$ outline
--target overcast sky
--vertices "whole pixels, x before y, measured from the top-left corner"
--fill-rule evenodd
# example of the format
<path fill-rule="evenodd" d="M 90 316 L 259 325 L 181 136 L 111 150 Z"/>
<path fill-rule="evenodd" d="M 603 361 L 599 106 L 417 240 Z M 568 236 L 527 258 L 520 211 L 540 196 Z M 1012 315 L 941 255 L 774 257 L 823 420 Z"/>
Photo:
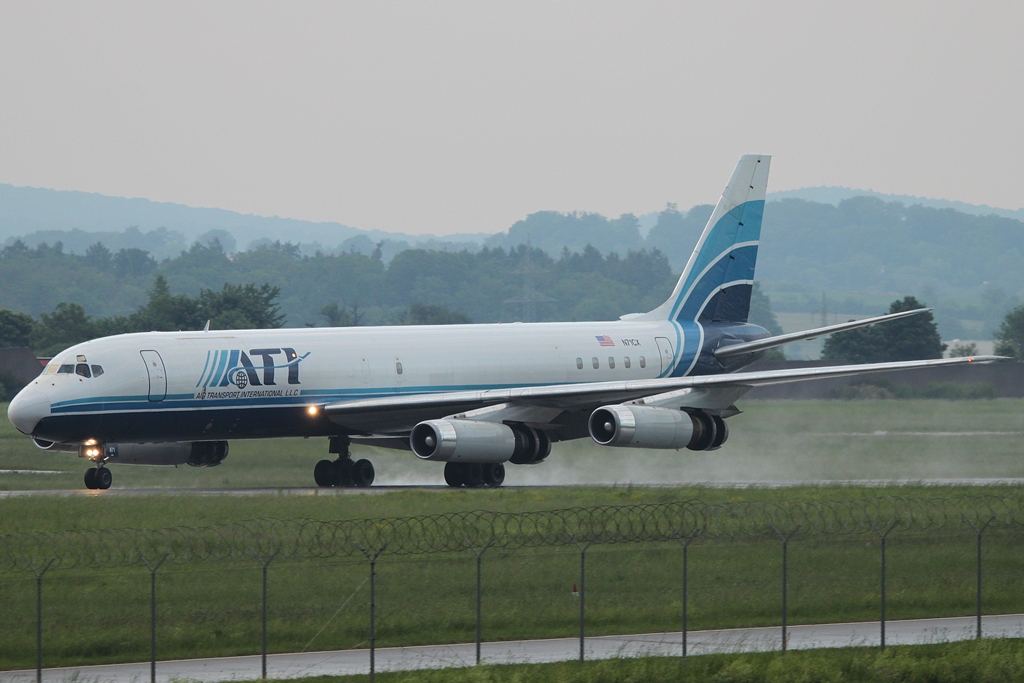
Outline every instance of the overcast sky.
<path fill-rule="evenodd" d="M 0 2 L 0 182 L 126 196 L 415 233 L 496 232 L 535 210 L 584 210 L 613 216 L 716 201 L 740 153 L 774 154 L 769 190 L 835 185 L 1017 208 L 1023 205 L 1021 156 L 1024 151 L 1024 2 L 745 3 L 531 2 L 208 3 Z"/>

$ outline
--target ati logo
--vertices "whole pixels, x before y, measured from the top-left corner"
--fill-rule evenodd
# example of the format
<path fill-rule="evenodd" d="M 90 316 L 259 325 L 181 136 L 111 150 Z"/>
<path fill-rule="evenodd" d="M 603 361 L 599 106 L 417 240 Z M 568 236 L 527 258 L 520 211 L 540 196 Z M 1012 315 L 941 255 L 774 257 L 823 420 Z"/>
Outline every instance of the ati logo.
<path fill-rule="evenodd" d="M 234 386 L 241 390 L 249 386 L 277 386 L 277 379 L 283 379 L 276 371 L 287 371 L 287 385 L 300 385 L 299 372 L 299 363 L 310 355 L 308 351 L 300 357 L 294 349 L 284 347 L 252 349 L 247 353 L 243 350 L 224 350 L 208 351 L 205 367 L 196 387 L 210 388 Z M 253 358 L 257 359 L 258 364 L 253 362 Z"/>

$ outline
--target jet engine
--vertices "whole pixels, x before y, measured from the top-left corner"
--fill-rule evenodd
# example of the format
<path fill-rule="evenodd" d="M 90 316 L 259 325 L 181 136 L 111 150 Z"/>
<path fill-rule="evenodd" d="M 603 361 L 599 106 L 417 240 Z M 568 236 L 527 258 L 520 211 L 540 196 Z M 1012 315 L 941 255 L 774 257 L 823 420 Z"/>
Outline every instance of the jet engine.
<path fill-rule="evenodd" d="M 728 429 L 723 418 L 698 411 L 690 413 L 679 410 L 633 405 L 612 405 L 599 408 L 592 413 L 588 423 L 589 432 L 596 443 L 606 446 L 663 449 L 713 450 L 719 448 L 728 437 Z"/>
<path fill-rule="evenodd" d="M 450 419 L 424 421 L 414 427 L 410 436 L 410 444 L 413 451 L 419 458 L 426 460 L 453 462 L 498 463 L 507 461 L 515 454 L 517 442 L 516 435 L 508 425 L 483 421 Z"/>
<path fill-rule="evenodd" d="M 197 467 L 207 467 L 219 465 L 228 455 L 228 441 L 214 441 L 212 442 L 191 442 L 132 444 L 106 444 L 102 450 L 105 456 L 114 462 L 122 464 L 153 465 L 177 465 L 186 464 Z"/>

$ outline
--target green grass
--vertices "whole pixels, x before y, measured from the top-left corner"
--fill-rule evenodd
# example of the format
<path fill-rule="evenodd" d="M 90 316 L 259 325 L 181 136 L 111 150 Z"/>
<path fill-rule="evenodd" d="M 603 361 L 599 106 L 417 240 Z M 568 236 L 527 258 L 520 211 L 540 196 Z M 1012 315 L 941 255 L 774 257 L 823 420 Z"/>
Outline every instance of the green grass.
<path fill-rule="evenodd" d="M 47 666 L 143 660 L 148 656 L 148 574 L 142 569 L 53 571 L 44 580 L 44 658 Z M 172 658 L 255 653 L 260 643 L 260 573 L 254 564 L 207 564 L 159 571 L 159 657 Z M 353 648 L 366 646 L 368 611 L 367 563 L 281 562 L 271 566 L 269 639 L 272 652 Z M 474 632 L 474 560 L 469 552 L 411 558 L 385 557 L 378 562 L 378 645 L 383 646 L 472 641 Z M 579 602 L 570 592 L 579 579 L 579 554 L 569 547 L 524 551 L 489 551 L 484 557 L 483 636 L 487 640 L 574 636 Z M 593 547 L 587 552 L 587 627 L 590 635 L 678 630 L 680 610 L 680 549 L 672 544 Z M 781 546 L 766 541 L 701 543 L 690 548 L 690 627 L 700 629 L 779 624 Z M 877 619 L 879 548 L 875 539 L 868 537 L 842 540 L 793 542 L 789 551 L 790 624 Z M 966 533 L 937 536 L 892 536 L 889 547 L 888 615 L 891 619 L 972 614 L 974 606 L 974 538 Z M 15 573 L 0 581 L 0 669 L 29 667 L 34 661 L 34 577 Z M 1017 535 L 992 531 L 985 538 L 985 609 L 987 613 L 1024 612 L 1024 550 Z"/>
<path fill-rule="evenodd" d="M 978 642 L 892 647 L 883 652 L 872 648 L 796 651 L 785 654 L 773 653 L 710 655 L 690 657 L 685 660 L 670 658 L 611 659 L 584 663 L 573 662 L 525 665 L 495 665 L 470 668 L 388 673 L 377 674 L 377 680 L 387 683 L 537 683 L 552 681 L 564 683 L 786 683 L 1005 683 L 1024 679 L 1024 640 L 990 640 Z M 306 683 L 354 683 L 369 680 L 364 676 L 292 679 Z"/>

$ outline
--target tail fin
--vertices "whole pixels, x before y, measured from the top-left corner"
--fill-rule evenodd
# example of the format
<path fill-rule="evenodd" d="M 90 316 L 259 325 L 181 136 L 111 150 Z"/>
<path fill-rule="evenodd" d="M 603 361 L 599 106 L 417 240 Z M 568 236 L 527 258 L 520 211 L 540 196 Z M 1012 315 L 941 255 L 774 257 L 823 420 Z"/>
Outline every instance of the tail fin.
<path fill-rule="evenodd" d="M 695 321 L 706 322 L 716 321 L 747 322 L 770 164 L 770 155 L 743 155 L 740 160 L 731 179 L 707 224 L 671 296 L 666 302 L 643 317 L 675 320 L 679 322 Z"/>

